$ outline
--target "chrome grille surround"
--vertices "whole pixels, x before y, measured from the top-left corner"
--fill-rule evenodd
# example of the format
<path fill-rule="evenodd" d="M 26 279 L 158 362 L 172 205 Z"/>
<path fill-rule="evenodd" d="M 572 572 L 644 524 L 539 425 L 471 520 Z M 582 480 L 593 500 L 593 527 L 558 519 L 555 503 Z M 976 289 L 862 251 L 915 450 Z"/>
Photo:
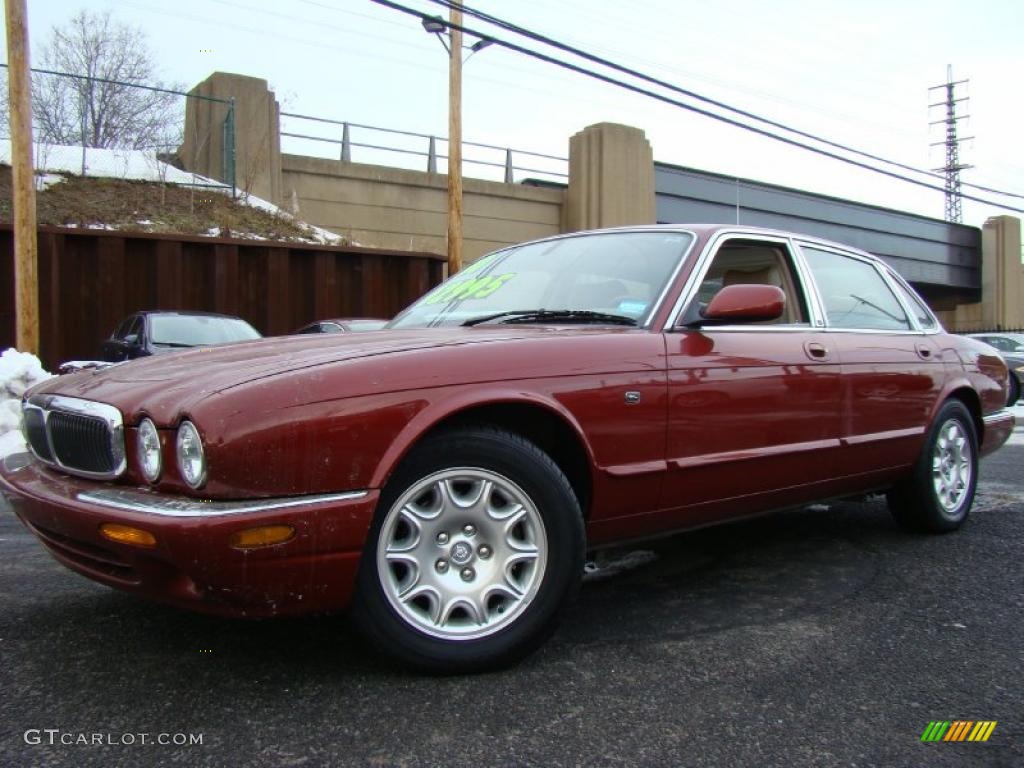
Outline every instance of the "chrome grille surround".
<path fill-rule="evenodd" d="M 106 404 L 77 398 L 54 395 L 36 395 L 22 401 L 25 438 L 37 459 L 70 474 L 93 479 L 115 479 L 126 471 L 126 461 L 123 420 L 119 409 Z"/>

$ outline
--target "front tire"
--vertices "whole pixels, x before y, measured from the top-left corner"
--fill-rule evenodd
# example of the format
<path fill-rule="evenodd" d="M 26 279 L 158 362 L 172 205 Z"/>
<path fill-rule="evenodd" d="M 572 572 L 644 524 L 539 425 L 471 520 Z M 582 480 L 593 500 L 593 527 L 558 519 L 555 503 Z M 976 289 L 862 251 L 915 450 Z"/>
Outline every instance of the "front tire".
<path fill-rule="evenodd" d="M 364 550 L 352 608 L 354 622 L 374 645 L 413 667 L 436 672 L 467 672 L 509 665 L 534 650 L 553 632 L 564 608 L 577 591 L 582 572 L 585 547 L 581 509 L 568 481 L 552 459 L 534 444 L 512 433 L 489 427 L 473 427 L 437 434 L 415 447 L 386 486 Z"/>
<path fill-rule="evenodd" d="M 910 475 L 889 491 L 887 497 L 890 510 L 897 523 L 907 531 L 924 533 L 944 533 L 958 529 L 966 519 L 973 503 L 977 483 L 979 464 L 978 439 L 974 420 L 965 405 L 960 400 L 948 400 L 940 409 L 931 427 L 923 450 Z"/>

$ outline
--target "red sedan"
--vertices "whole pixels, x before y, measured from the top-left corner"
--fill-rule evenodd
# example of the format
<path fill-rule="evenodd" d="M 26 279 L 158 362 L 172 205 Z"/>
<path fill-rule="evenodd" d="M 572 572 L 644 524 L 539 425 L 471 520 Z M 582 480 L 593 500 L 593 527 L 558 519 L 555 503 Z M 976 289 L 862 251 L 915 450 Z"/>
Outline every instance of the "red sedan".
<path fill-rule="evenodd" d="M 22 406 L 30 453 L 7 457 L 0 482 L 18 516 L 62 564 L 97 581 L 183 607 L 231 615 L 262 616 L 351 608 L 356 623 L 375 643 L 406 662 L 429 669 L 470 670 L 510 663 L 547 638 L 580 582 L 586 550 L 838 497 L 885 491 L 899 526 L 939 534 L 962 526 L 973 503 L 980 457 L 1002 445 L 1013 429 L 1006 365 L 989 346 L 947 334 L 914 291 L 882 261 L 851 248 L 799 235 L 740 227 L 664 226 L 579 233 L 516 246 L 486 256 L 406 309 L 381 331 L 261 340 L 146 359 L 51 379 L 28 392 Z"/>

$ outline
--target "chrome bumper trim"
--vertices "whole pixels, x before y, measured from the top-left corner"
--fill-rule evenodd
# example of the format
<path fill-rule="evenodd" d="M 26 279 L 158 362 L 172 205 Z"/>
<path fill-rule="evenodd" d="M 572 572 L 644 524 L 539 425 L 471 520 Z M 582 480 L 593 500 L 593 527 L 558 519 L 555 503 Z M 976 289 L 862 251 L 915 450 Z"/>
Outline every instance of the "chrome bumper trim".
<path fill-rule="evenodd" d="M 261 512 L 360 499 L 369 495 L 367 490 L 332 494 L 324 494 L 307 496 L 230 501 L 202 500 L 167 494 L 158 494 L 126 489 L 104 489 L 77 493 L 76 497 L 78 501 L 126 511 L 173 517 L 207 517 Z"/>
<path fill-rule="evenodd" d="M 1015 415 L 1008 409 L 1005 408 L 983 417 L 983 421 L 986 426 L 989 426 L 1007 421 L 1015 421 Z"/>

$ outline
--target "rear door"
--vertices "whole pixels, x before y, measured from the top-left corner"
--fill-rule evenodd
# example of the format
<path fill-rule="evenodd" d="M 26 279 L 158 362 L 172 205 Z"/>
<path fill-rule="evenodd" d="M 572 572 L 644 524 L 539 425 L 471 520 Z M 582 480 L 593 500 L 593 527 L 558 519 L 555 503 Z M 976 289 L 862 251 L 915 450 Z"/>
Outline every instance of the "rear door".
<path fill-rule="evenodd" d="M 668 471 L 663 498 L 664 507 L 676 510 L 675 521 L 688 525 L 757 512 L 764 508 L 800 503 L 821 494 L 813 486 L 835 476 L 840 418 L 840 354 L 815 322 L 817 312 L 802 284 L 802 268 L 787 238 L 725 233 L 717 237 L 702 256 L 683 297 L 678 318 L 666 334 L 670 404 L 667 441 Z M 686 327 L 721 287 L 734 284 L 770 284 L 779 287 L 787 297 L 785 315 L 777 321 L 729 326 Z"/>
<path fill-rule="evenodd" d="M 941 350 L 934 340 L 937 322 L 915 297 L 893 281 L 883 266 L 863 256 L 814 243 L 800 243 L 801 254 L 815 280 L 826 319 L 828 343 L 842 359 L 842 463 L 847 476 L 881 473 L 913 463 L 918 456 L 929 420 L 946 375 Z M 898 298 L 897 290 L 907 295 Z"/>

